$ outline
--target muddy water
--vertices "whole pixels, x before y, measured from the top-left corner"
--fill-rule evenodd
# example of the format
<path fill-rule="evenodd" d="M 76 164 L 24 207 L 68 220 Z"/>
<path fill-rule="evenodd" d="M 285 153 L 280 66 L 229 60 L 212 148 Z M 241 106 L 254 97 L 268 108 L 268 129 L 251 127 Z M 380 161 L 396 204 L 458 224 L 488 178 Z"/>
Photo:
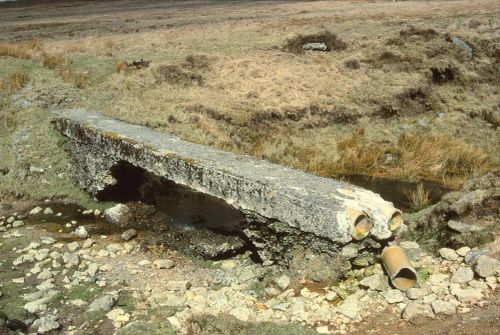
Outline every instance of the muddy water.
<path fill-rule="evenodd" d="M 416 191 L 419 184 L 422 184 L 424 190 L 429 192 L 430 205 L 437 203 L 441 199 L 443 195 L 454 190 L 433 182 L 425 181 L 418 183 L 407 182 L 382 178 L 378 178 L 361 175 L 351 175 L 344 178 L 347 181 L 353 184 L 372 191 L 381 195 L 382 198 L 393 203 L 395 207 L 407 212 L 413 211 L 410 200 L 410 194 Z"/>
<path fill-rule="evenodd" d="M 46 203 L 39 206 L 43 208 L 50 207 L 56 214 L 60 213 L 60 215 L 45 215 L 41 214 L 37 215 L 30 215 L 24 219 L 24 222 L 29 225 L 35 225 L 49 232 L 54 233 L 58 241 L 67 243 L 69 242 L 82 240 L 72 234 L 77 226 L 84 225 L 90 235 L 111 235 L 120 233 L 123 230 L 118 227 L 109 223 L 101 217 L 96 217 L 93 215 L 83 215 L 82 212 L 84 209 L 77 205 L 73 204 L 66 204 L 52 203 L 48 205 Z M 70 227 L 66 227 L 66 224 L 70 223 L 74 221 L 78 222 Z"/>

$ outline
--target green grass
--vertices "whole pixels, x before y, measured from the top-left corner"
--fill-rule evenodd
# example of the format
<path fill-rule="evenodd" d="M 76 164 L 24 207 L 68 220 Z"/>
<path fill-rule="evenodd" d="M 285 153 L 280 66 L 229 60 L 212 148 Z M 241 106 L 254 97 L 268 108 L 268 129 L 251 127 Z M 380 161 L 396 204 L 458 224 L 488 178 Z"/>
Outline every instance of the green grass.
<path fill-rule="evenodd" d="M 70 179 L 71 174 L 68 165 L 70 156 L 64 151 L 63 138 L 52 126 L 50 122 L 52 116 L 48 111 L 41 109 L 27 109 L 15 112 L 11 111 L 2 111 L 0 115 L 0 167 L 9 171 L 6 175 L 0 177 L 0 193 L 11 194 L 18 196 L 27 196 L 32 199 L 58 198 L 69 197 L 75 200 L 85 207 L 94 208 L 99 208 L 104 206 L 94 202 L 82 191 L 75 186 Z M 32 166 L 44 169 L 44 173 L 30 172 Z"/>

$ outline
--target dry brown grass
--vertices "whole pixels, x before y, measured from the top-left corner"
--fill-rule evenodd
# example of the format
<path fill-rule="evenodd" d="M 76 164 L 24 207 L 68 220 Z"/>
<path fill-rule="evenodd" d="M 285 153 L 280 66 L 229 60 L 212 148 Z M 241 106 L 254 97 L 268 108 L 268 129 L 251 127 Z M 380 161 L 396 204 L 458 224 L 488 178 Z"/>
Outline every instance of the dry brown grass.
<path fill-rule="evenodd" d="M 319 159 L 313 159 L 321 156 L 321 152 L 316 152 L 304 149 L 296 152 L 298 161 L 302 162 L 300 168 L 322 175 L 332 177 L 337 177 L 357 174 L 391 178 L 414 182 L 429 180 L 439 182 L 452 187 L 458 186 L 468 179 L 475 175 L 485 173 L 492 168 L 492 159 L 485 151 L 471 146 L 462 141 L 447 135 L 432 135 L 416 133 L 402 135 L 395 144 L 378 141 L 370 142 L 365 138 L 363 130 L 359 130 L 338 143 L 337 149 L 339 156 L 338 160 Z M 414 195 L 423 202 L 425 195 L 423 191 Z"/>
<path fill-rule="evenodd" d="M 49 69 L 54 69 L 58 67 L 62 67 L 63 66 L 65 62 L 65 58 L 61 56 L 55 55 L 57 56 L 51 55 L 45 55 L 43 61 L 43 66 L 48 68 Z"/>
<path fill-rule="evenodd" d="M 84 72 L 76 71 L 67 67 L 63 66 L 59 68 L 59 74 L 64 81 L 71 83 L 76 87 L 82 89 L 87 87 L 90 83 L 90 76 L 88 73 Z"/>
<path fill-rule="evenodd" d="M 27 73 L 21 70 L 17 70 L 13 72 L 8 76 L 7 83 L 10 88 L 18 90 L 25 86 L 25 84 L 29 81 L 29 77 Z"/>
<path fill-rule="evenodd" d="M 28 59 L 32 58 L 32 53 L 30 52 L 28 47 L 24 45 L 8 43 L 0 43 L 0 56 L 5 56 L 23 59 Z"/>
<path fill-rule="evenodd" d="M 0 80 L 0 92 L 5 92 L 7 89 L 8 88 L 7 85 L 4 80 Z"/>
<path fill-rule="evenodd" d="M 125 61 L 119 61 L 116 66 L 116 72 L 119 73 L 126 72 L 129 68 L 128 63 Z"/>

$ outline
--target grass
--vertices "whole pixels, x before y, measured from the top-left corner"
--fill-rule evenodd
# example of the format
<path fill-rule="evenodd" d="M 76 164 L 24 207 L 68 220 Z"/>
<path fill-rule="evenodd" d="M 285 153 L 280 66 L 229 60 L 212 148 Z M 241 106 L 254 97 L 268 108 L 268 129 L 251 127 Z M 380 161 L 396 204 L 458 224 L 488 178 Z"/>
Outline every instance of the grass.
<path fill-rule="evenodd" d="M 29 48 L 24 45 L 9 43 L 0 43 L 0 56 L 13 57 L 15 58 L 28 59 L 32 58 L 32 54 L 29 49 Z"/>
<path fill-rule="evenodd" d="M 413 211 L 418 211 L 423 209 L 429 206 L 430 202 L 430 200 L 429 196 L 430 192 L 429 190 L 425 190 L 423 184 L 419 183 L 416 190 L 414 191 L 410 191 L 409 195 L 410 205 Z"/>
<path fill-rule="evenodd" d="M 194 335 L 210 335 L 214 334 L 225 335 L 237 334 L 246 335 L 308 335 L 317 334 L 314 330 L 305 328 L 300 325 L 294 324 L 281 324 L 270 322 L 242 322 L 231 316 L 225 314 L 221 314 L 217 316 L 209 315 L 203 315 L 193 316 L 188 322 L 188 333 Z"/>
<path fill-rule="evenodd" d="M 62 136 L 50 125 L 51 115 L 47 111 L 39 109 L 29 109 L 16 111 L 5 110 L 0 113 L 0 134 L 4 134 L 0 139 L 0 167 L 10 172 L 0 178 L 0 194 L 10 194 L 16 196 L 28 196 L 33 199 L 39 199 L 69 197 L 92 209 L 95 204 L 86 194 L 75 186 L 69 178 L 71 174 L 68 166 L 69 158 L 62 145 Z M 45 172 L 40 174 L 28 172 L 31 165 L 43 168 Z M 20 147 L 23 151 L 17 151 Z"/>
<path fill-rule="evenodd" d="M 86 88 L 90 83 L 90 75 L 86 72 L 76 71 L 68 67 L 63 67 L 59 68 L 58 72 L 62 79 L 66 82 L 72 83 L 74 86 L 80 89 Z"/>
<path fill-rule="evenodd" d="M 65 62 L 65 61 L 64 57 L 57 55 L 56 56 L 52 55 L 46 55 L 43 60 L 43 66 L 47 68 L 52 70 L 63 66 Z"/>

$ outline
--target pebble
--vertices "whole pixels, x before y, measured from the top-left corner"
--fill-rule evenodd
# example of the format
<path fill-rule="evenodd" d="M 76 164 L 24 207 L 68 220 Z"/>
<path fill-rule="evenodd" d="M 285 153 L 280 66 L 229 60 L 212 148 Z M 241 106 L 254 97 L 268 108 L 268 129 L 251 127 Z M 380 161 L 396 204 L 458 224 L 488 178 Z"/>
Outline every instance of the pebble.
<path fill-rule="evenodd" d="M 456 252 L 455 250 L 448 248 L 441 248 L 439 251 L 440 256 L 445 259 L 449 260 L 454 261 L 458 260 L 459 256 Z"/>
<path fill-rule="evenodd" d="M 129 229 L 125 231 L 124 231 L 121 236 L 122 240 L 128 241 L 137 236 L 137 231 L 134 229 Z"/>
<path fill-rule="evenodd" d="M 30 214 L 31 215 L 35 215 L 40 214 L 43 210 L 44 209 L 38 206 L 34 208 L 30 211 L 29 215 Z"/>
<path fill-rule="evenodd" d="M 88 238 L 89 236 L 89 234 L 84 226 L 78 226 L 75 231 L 74 234 L 78 237 L 84 239 Z"/>
<path fill-rule="evenodd" d="M 403 293 L 399 290 L 395 289 L 388 289 L 383 295 L 387 302 L 391 303 L 391 304 L 400 302 L 404 301 L 404 297 Z"/>
<path fill-rule="evenodd" d="M 44 209 L 43 214 L 46 215 L 52 215 L 54 214 L 53 210 L 49 207 L 48 207 Z"/>
<path fill-rule="evenodd" d="M 76 251 L 79 247 L 79 246 L 78 242 L 72 242 L 68 244 L 67 243 L 67 248 L 72 252 Z"/>
<path fill-rule="evenodd" d="M 279 289 L 284 290 L 289 286 L 291 281 L 289 277 L 285 274 L 284 274 L 279 277 L 280 278 L 275 279 L 275 282 Z"/>
<path fill-rule="evenodd" d="M 166 259 L 158 259 L 153 262 L 154 266 L 158 268 L 159 269 L 169 269 L 174 267 L 175 265 L 175 264 L 172 260 Z"/>
<path fill-rule="evenodd" d="M 456 309 L 455 305 L 450 302 L 445 301 L 441 300 L 436 300 L 431 302 L 431 306 L 435 314 L 440 314 L 451 315 L 456 314 Z"/>

